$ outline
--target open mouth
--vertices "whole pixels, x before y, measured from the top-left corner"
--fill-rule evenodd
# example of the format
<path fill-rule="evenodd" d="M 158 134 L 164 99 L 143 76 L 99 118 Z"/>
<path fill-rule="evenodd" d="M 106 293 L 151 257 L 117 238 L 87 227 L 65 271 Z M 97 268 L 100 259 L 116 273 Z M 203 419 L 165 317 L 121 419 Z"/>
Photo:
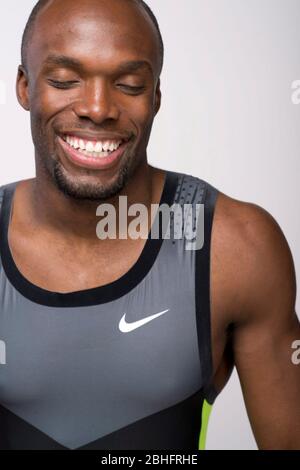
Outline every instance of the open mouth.
<path fill-rule="evenodd" d="M 80 166 L 98 169 L 109 167 L 116 163 L 123 154 L 129 140 L 122 139 L 116 140 L 103 140 L 99 141 L 83 139 L 72 135 L 60 135 L 59 140 L 60 144 L 68 157 L 72 162 Z"/>
<path fill-rule="evenodd" d="M 96 158 L 104 158 L 110 155 L 118 149 L 125 141 L 120 140 L 116 141 L 112 140 L 100 141 L 90 141 L 66 135 L 61 137 L 70 147 L 76 150 L 86 156 Z"/>

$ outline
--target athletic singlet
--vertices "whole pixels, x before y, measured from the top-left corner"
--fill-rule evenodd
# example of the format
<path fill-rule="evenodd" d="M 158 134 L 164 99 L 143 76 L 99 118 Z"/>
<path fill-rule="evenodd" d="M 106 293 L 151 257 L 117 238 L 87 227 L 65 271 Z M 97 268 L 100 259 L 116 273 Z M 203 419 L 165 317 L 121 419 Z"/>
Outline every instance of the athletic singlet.
<path fill-rule="evenodd" d="M 137 262 L 119 279 L 100 287 L 68 293 L 51 292 L 33 284 L 22 275 L 14 262 L 8 243 L 8 229 L 11 216 L 14 191 L 18 182 L 0 187 L 0 449 L 58 449 L 155 450 L 182 449 L 195 450 L 204 448 L 206 427 L 211 406 L 218 394 L 212 384 L 209 277 L 210 267 L 210 243 L 214 209 L 218 190 L 203 180 L 187 174 L 167 171 L 160 205 L 185 204 L 204 204 L 204 246 L 200 249 L 186 249 L 187 238 L 164 237 L 161 229 L 158 238 L 150 237 L 150 231 L 143 250 Z M 175 225 L 172 213 L 169 217 L 170 226 Z"/>

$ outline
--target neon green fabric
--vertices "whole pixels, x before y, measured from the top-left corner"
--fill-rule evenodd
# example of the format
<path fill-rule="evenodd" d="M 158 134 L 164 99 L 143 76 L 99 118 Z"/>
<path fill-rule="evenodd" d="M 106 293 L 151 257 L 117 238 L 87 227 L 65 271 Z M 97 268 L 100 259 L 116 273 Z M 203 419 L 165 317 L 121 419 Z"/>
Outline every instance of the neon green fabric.
<path fill-rule="evenodd" d="M 203 401 L 202 412 L 202 416 L 201 429 L 199 437 L 199 442 L 198 449 L 201 450 L 205 450 L 206 442 L 206 438 L 208 426 L 209 419 L 212 408 L 212 404 L 211 406 L 206 400 Z"/>

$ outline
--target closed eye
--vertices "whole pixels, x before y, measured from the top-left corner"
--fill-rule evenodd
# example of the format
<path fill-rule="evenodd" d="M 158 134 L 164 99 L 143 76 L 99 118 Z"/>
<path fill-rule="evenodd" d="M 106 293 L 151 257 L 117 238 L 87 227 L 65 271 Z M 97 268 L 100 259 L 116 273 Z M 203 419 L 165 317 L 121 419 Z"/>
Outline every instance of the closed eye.
<path fill-rule="evenodd" d="M 75 85 L 79 83 L 78 81 L 60 81 L 49 79 L 48 81 L 50 84 L 52 86 L 59 89 L 68 89 Z M 131 94 L 138 94 L 144 91 L 146 87 L 142 86 L 133 86 L 122 84 L 120 84 L 116 85 L 128 91 Z"/>
<path fill-rule="evenodd" d="M 128 91 L 129 93 L 136 94 L 143 92 L 145 89 L 145 87 L 143 86 L 131 86 L 123 84 L 118 84 L 116 85 Z"/>
<path fill-rule="evenodd" d="M 79 83 L 78 81 L 61 81 L 53 80 L 49 79 L 48 81 L 50 84 L 52 86 L 59 89 L 67 89 Z"/>

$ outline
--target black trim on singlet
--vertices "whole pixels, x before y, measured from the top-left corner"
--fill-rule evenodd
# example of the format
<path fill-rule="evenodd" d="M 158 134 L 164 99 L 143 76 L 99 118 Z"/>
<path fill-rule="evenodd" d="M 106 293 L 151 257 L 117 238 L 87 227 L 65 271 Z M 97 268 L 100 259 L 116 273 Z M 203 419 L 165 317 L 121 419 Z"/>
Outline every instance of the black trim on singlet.
<path fill-rule="evenodd" d="M 39 304 L 52 307 L 76 307 L 97 305 L 109 302 L 117 299 L 127 294 L 143 280 L 152 267 L 158 255 L 163 241 L 163 237 L 161 233 L 159 239 L 151 238 L 151 228 L 149 231 L 147 239 L 141 254 L 137 261 L 125 274 L 115 281 L 99 287 L 67 293 L 52 292 L 35 285 L 25 278 L 18 269 L 15 263 L 10 250 L 8 240 L 8 231 L 10 220 L 13 197 L 17 183 L 5 187 L 1 212 L 0 217 L 0 252 L 4 270 L 10 282 L 23 296 L 32 301 Z M 166 170 L 165 180 L 160 202 L 160 205 L 165 204 L 172 206 L 178 182 L 178 173 Z M 160 215 L 158 211 L 156 217 Z"/>
<path fill-rule="evenodd" d="M 212 405 L 218 393 L 211 382 L 213 377 L 212 349 L 211 345 L 212 341 L 211 334 L 211 309 L 210 286 L 210 279 L 211 239 L 214 211 L 217 198 L 219 191 L 215 188 L 206 182 L 205 187 L 205 191 L 203 196 L 204 210 L 204 243 L 201 249 L 196 250 L 195 263 L 196 261 L 195 278 L 195 290 L 196 312 L 197 329 L 200 359 L 204 390 L 205 399 Z"/>
<path fill-rule="evenodd" d="M 173 406 L 146 417 L 102 437 L 77 448 L 74 450 L 190 450 L 197 451 L 201 426 L 201 417 L 203 401 L 203 394 L 201 390 Z M 4 436 L 0 434 L 0 450 L 69 450 L 67 448 L 25 420 L 0 405 L 0 415 L 1 427 L 7 431 Z"/>

